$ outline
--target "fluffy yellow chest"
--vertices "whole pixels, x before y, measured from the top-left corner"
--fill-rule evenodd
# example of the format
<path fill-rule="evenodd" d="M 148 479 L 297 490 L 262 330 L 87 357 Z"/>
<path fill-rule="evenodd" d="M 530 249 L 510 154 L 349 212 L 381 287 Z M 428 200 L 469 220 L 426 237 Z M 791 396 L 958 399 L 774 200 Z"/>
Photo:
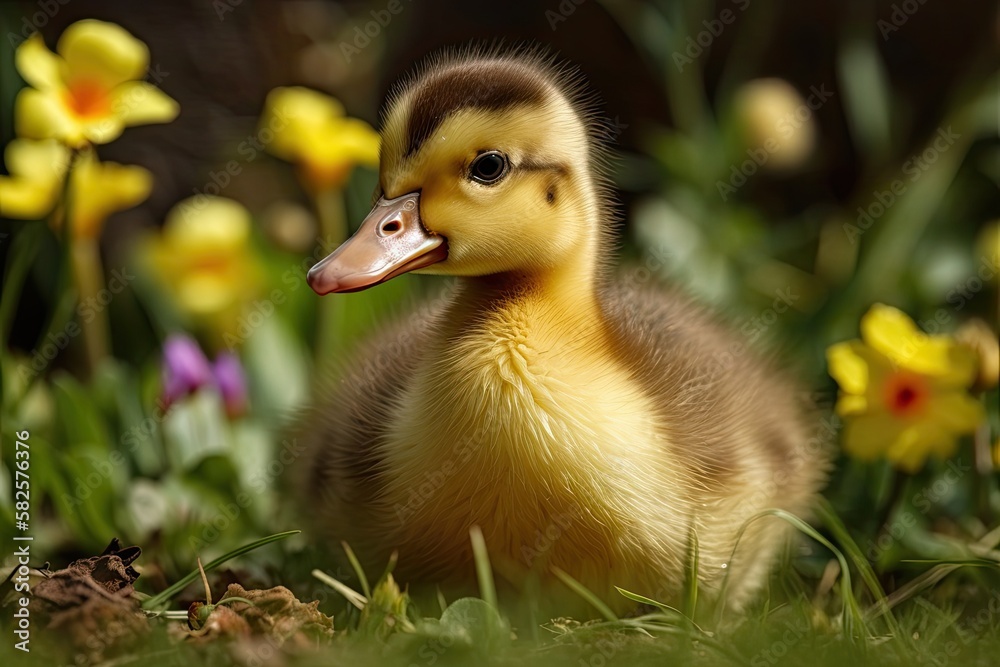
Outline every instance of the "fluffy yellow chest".
<path fill-rule="evenodd" d="M 384 444 L 387 504 L 393 509 L 399 532 L 393 537 L 401 549 L 443 571 L 459 567 L 468 557 L 468 527 L 480 525 L 492 557 L 515 569 L 535 569 L 552 564 L 588 579 L 628 563 L 627 551 L 641 552 L 646 537 L 637 532 L 634 516 L 664 499 L 657 488 L 665 451 L 648 397 L 606 350 L 599 326 L 540 315 L 529 306 L 498 312 L 440 341 L 428 354 L 415 382 L 395 409 L 393 427 Z"/>

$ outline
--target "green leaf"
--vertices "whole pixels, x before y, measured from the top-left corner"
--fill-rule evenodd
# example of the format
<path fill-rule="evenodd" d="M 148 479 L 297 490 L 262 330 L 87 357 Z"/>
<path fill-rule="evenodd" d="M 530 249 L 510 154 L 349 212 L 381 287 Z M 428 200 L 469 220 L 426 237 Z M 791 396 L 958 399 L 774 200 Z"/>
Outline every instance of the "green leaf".
<path fill-rule="evenodd" d="M 510 628 L 491 604 L 479 598 L 461 598 L 450 605 L 443 613 L 440 620 L 441 629 L 454 637 L 467 641 L 468 645 L 490 656 L 510 642 Z"/>

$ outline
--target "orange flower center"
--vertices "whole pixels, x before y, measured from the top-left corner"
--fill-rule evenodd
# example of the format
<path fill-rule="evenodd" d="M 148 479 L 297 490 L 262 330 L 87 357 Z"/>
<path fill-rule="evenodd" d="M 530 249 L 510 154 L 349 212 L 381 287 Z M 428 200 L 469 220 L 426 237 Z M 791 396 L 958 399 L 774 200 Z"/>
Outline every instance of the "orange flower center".
<path fill-rule="evenodd" d="M 111 104 L 109 92 L 106 86 L 98 82 L 88 79 L 82 79 L 72 82 L 69 86 L 66 98 L 67 106 L 80 118 L 92 118 L 104 116 L 110 112 Z"/>
<path fill-rule="evenodd" d="M 886 406 L 893 415 L 902 417 L 920 413 L 927 400 L 929 391 L 923 378 L 916 374 L 904 372 L 897 372 L 890 376 L 884 386 Z"/>
<path fill-rule="evenodd" d="M 194 257 L 191 261 L 190 270 L 194 272 L 213 273 L 213 274 L 226 272 L 231 263 L 229 257 L 218 254 L 212 254 Z"/>
<path fill-rule="evenodd" d="M 349 174 L 350 165 L 346 164 L 331 165 L 307 161 L 301 165 L 303 178 L 314 192 L 321 192 L 342 187 Z"/>

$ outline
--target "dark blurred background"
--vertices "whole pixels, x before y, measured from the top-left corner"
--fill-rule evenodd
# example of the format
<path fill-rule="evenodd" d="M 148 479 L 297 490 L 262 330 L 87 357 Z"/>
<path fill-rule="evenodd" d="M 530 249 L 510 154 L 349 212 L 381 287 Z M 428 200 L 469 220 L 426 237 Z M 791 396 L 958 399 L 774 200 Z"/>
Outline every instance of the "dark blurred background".
<path fill-rule="evenodd" d="M 342 44 L 354 45 L 355 33 L 388 3 L 248 0 L 198 0 L 140 3 L 123 0 L 71 0 L 49 18 L 38 1 L 0 3 L 4 34 L 21 32 L 28 21 L 40 29 L 51 49 L 66 26 L 85 17 L 120 23 L 151 47 L 153 71 L 162 74 L 161 87 L 181 103 L 181 116 L 169 125 L 140 127 L 101 151 L 107 159 L 143 164 L 153 172 L 157 186 L 145 205 L 114 216 L 104 240 L 113 245 L 136 226 L 158 224 L 175 201 L 201 190 L 212 169 L 229 158 L 234 146 L 253 133 L 266 93 L 277 85 L 301 84 L 328 91 L 343 101 L 351 114 L 376 123 L 379 106 L 392 83 L 430 52 L 474 41 L 539 42 L 578 66 L 602 98 L 606 115 L 620 123 L 620 150 L 640 154 L 648 152 L 649 129 L 675 123 L 663 84 L 664 70 L 622 26 L 654 14 L 643 2 L 607 0 L 482 3 L 398 0 L 403 9 L 349 64 Z M 997 62 L 998 18 L 995 4 L 973 0 L 910 2 L 919 8 L 883 40 L 877 25 L 903 3 L 892 0 L 742 3 L 725 0 L 717 3 L 663 2 L 665 9 L 687 5 L 695 28 L 700 29 L 698 14 L 711 21 L 728 6 L 737 17 L 697 60 L 703 73 L 702 87 L 710 103 L 743 72 L 755 76 L 778 76 L 805 92 L 814 84 L 838 90 L 837 47 L 851 30 L 872 32 L 898 103 L 891 130 L 896 145 L 915 151 L 940 123 L 944 111 L 965 86 L 982 79 Z M 827 200 L 842 201 L 855 189 L 863 168 L 843 115 L 842 104 L 828 104 L 817 111 L 822 131 L 821 161 L 791 175 L 760 176 L 742 194 L 778 216 Z M 269 203 L 293 176 L 275 161 L 258 160 L 237 177 L 227 193 L 254 208 Z M 2 44 L 0 139 L 5 143 L 14 135 L 9 101 L 20 87 L 10 38 Z M 1000 215 L 1000 202 L 993 200 L 983 217 Z M 639 178 L 635 190 L 651 186 Z"/>

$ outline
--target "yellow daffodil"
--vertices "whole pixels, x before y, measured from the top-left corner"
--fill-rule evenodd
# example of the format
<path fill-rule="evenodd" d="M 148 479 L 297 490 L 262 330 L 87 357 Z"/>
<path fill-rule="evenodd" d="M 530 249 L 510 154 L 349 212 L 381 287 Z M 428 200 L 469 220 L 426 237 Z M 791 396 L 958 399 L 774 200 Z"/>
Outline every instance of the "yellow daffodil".
<path fill-rule="evenodd" d="M 105 221 L 111 214 L 134 207 L 145 200 L 150 194 L 152 187 L 152 174 L 141 166 L 99 161 L 91 150 L 81 154 L 70 175 L 69 216 L 72 221 L 74 237 L 81 239 L 90 239 L 98 237 Z"/>
<path fill-rule="evenodd" d="M 197 196 L 181 202 L 169 212 L 161 237 L 153 242 L 152 259 L 154 267 L 179 307 L 189 314 L 197 317 L 222 318 L 239 315 L 243 307 L 256 292 L 257 266 L 252 257 L 250 245 L 251 220 L 249 212 L 236 201 L 221 197 Z"/>
<path fill-rule="evenodd" d="M 862 339 L 832 345 L 827 351 L 830 374 L 837 380 L 841 390 L 836 410 L 845 420 L 843 440 L 846 451 L 857 459 L 870 460 L 884 456 L 905 471 L 914 472 L 920 469 L 931 454 L 944 458 L 954 453 L 959 435 L 972 433 L 985 416 L 983 406 L 966 392 L 977 375 L 977 359 L 972 351 L 948 336 L 929 336 L 920 331 L 906 314 L 890 306 L 875 304 L 861 320 Z"/>
<path fill-rule="evenodd" d="M 113 213 L 133 207 L 148 198 L 152 185 L 152 177 L 148 170 L 138 166 L 99 161 L 92 151 L 83 151 L 75 163 L 70 179 L 70 195 L 69 215 L 73 223 L 73 236 L 83 239 L 97 238 L 106 219 Z M 6 164 L 12 176 L 0 177 L 0 215 L 5 217 L 30 219 L 43 217 L 53 209 L 59 197 L 70 155 L 66 147 L 54 140 L 35 141 L 22 139 L 12 141 L 5 150 Z"/>
<path fill-rule="evenodd" d="M 48 214 L 56 204 L 69 160 L 69 150 L 54 139 L 41 141 L 17 139 L 9 143 L 4 152 L 5 163 L 10 176 L 0 176 L 0 217 L 23 219 L 38 219 Z"/>
<path fill-rule="evenodd" d="M 304 87 L 280 87 L 271 91 L 267 97 L 259 135 L 271 153 L 300 167 L 303 181 L 314 194 L 342 187 L 353 167 L 358 164 L 378 166 L 379 138 L 374 129 L 362 120 L 346 117 L 344 107 L 335 98 Z"/>
<path fill-rule="evenodd" d="M 15 58 L 17 68 L 29 86 L 18 94 L 15 104 L 15 127 L 18 135 L 29 138 L 56 138 L 74 147 L 81 147 L 88 143 L 106 143 L 118 137 L 126 126 L 170 121 L 177 116 L 179 108 L 176 102 L 150 83 L 140 80 L 148 74 L 149 54 L 147 46 L 118 25 L 86 18 L 69 26 L 60 37 L 55 54 L 49 51 L 39 34 L 34 34 L 18 47 Z"/>

